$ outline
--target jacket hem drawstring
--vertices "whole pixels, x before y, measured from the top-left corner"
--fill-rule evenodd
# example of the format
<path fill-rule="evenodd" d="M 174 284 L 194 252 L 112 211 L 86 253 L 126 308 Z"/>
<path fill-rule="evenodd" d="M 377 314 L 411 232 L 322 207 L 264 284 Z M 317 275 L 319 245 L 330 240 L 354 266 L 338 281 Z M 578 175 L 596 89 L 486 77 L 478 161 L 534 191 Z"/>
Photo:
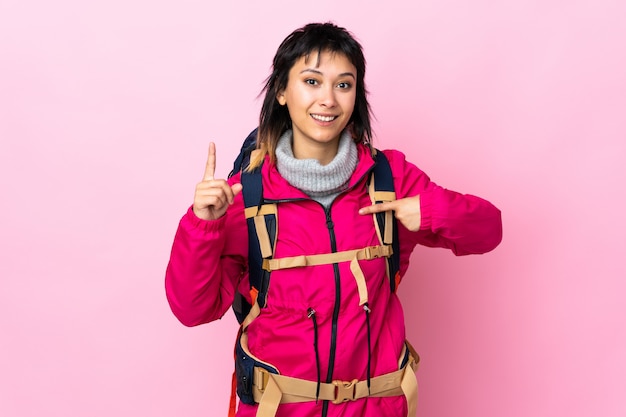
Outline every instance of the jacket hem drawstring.
<path fill-rule="evenodd" d="M 314 330 L 314 344 L 313 342 L 315 352 L 316 362 L 317 377 L 316 396 L 316 405 L 318 402 L 320 393 L 321 379 L 320 362 L 318 344 L 318 330 L 317 321 L 315 316 L 316 312 L 313 308 L 309 308 L 307 316 L 308 318 L 312 319 Z"/>
<path fill-rule="evenodd" d="M 367 346 L 368 350 L 367 369 L 367 380 L 368 394 L 371 394 L 371 334 L 369 314 L 372 313 L 367 302 L 363 306 L 366 315 L 367 335 Z"/>

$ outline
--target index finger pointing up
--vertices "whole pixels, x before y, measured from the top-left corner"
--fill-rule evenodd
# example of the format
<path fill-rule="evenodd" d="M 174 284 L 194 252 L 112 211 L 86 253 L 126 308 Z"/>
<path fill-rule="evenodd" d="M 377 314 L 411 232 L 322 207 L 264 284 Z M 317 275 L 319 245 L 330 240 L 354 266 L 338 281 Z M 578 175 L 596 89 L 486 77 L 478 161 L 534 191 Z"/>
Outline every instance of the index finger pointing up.
<path fill-rule="evenodd" d="M 203 178 L 204 181 L 209 181 L 214 179 L 214 176 L 216 164 L 216 148 L 214 143 L 210 141 L 209 147 L 208 156 L 205 170 Z"/>

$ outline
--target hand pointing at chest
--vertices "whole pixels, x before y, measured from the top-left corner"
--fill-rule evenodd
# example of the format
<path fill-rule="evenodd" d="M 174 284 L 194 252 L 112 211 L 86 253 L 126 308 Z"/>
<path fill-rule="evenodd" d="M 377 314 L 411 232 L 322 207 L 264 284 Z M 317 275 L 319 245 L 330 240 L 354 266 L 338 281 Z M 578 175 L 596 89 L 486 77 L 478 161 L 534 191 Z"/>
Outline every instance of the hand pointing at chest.
<path fill-rule="evenodd" d="M 395 214 L 396 219 L 402 223 L 404 227 L 411 231 L 417 231 L 420 229 L 421 221 L 421 208 L 420 197 L 418 194 L 417 196 L 400 199 L 389 202 L 382 203 L 364 207 L 359 210 L 359 214 L 363 215 L 383 212 L 389 210 L 393 210 Z"/>

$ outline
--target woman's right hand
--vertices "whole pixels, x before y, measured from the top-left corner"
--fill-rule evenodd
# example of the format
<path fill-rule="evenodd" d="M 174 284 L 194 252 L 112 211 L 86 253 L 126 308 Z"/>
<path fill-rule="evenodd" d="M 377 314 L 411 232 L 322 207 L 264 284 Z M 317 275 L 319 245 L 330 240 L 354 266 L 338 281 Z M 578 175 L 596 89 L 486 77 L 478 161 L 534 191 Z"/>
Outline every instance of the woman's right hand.
<path fill-rule="evenodd" d="M 214 220 L 219 218 L 224 215 L 229 205 L 233 203 L 235 197 L 242 189 L 242 185 L 237 183 L 230 186 L 225 179 L 214 179 L 215 168 L 216 164 L 216 150 L 215 145 L 212 141 L 209 145 L 209 152 L 204 175 L 202 181 L 196 185 L 193 207 L 193 212 L 198 218 L 206 220 Z"/>

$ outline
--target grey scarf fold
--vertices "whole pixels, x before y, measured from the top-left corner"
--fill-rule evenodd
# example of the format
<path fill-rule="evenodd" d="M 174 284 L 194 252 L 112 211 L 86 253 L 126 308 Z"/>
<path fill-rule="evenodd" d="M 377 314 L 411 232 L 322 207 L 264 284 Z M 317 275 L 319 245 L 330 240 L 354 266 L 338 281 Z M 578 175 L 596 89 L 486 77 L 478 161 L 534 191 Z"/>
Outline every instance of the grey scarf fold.
<path fill-rule="evenodd" d="M 348 188 L 349 180 L 356 167 L 358 160 L 358 154 L 357 147 L 349 133 L 344 131 L 340 137 L 337 155 L 328 165 L 322 165 L 315 159 L 295 159 L 291 145 L 293 132 L 289 130 L 282 135 L 277 144 L 276 151 L 276 162 L 277 168 L 281 175 L 292 185 L 327 207 L 331 204 L 335 197 Z"/>

